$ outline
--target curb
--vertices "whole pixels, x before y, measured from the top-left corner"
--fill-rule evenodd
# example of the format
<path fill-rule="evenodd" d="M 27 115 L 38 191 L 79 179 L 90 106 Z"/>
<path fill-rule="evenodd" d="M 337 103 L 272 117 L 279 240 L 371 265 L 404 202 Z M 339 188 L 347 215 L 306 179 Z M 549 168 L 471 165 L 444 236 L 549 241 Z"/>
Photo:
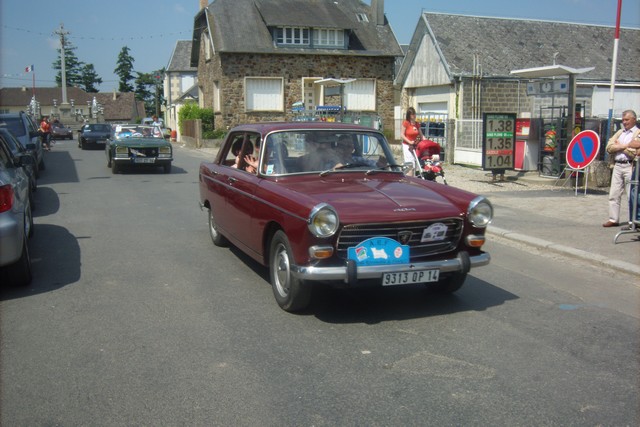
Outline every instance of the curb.
<path fill-rule="evenodd" d="M 541 249 L 546 249 L 564 255 L 603 265 L 605 267 L 629 274 L 635 274 L 640 276 L 640 266 L 626 262 L 607 258 L 603 256 L 567 246 L 515 232 L 497 227 L 491 226 L 487 228 L 487 234 L 493 234 L 506 239 Z"/>

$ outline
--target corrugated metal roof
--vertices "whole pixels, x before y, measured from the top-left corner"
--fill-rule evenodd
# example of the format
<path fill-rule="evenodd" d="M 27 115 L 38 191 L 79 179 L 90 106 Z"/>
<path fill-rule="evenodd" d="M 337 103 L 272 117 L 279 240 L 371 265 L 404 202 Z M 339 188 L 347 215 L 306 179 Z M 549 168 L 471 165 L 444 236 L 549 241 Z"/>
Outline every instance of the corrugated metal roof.
<path fill-rule="evenodd" d="M 423 13 L 453 75 L 471 74 L 473 70 L 474 54 L 478 54 L 479 62 L 484 76 L 509 76 L 512 70 L 537 67 L 554 64 L 554 54 L 556 63 L 575 68 L 595 67 L 593 71 L 581 75 L 580 79 L 610 81 L 613 48 L 614 28 L 610 27 L 557 22 L 469 16 L 431 13 Z M 640 56 L 640 29 L 621 29 L 618 57 L 617 82 L 640 82 L 638 63 Z"/>

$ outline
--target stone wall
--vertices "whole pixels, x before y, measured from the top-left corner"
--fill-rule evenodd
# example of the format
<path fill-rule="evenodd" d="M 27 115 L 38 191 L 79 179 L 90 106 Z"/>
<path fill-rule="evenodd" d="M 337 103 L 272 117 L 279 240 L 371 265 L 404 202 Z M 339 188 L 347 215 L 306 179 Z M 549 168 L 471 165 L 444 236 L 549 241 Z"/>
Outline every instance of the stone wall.
<path fill-rule="evenodd" d="M 323 77 L 376 79 L 376 113 L 382 118 L 384 129 L 393 129 L 394 90 L 393 85 L 394 58 L 390 57 L 298 54 L 273 55 L 261 54 L 237 54 L 223 53 L 212 56 L 211 60 L 205 61 L 205 53 L 201 51 L 198 78 L 203 94 L 201 106 L 212 107 L 214 93 L 213 82 L 217 80 L 220 91 L 220 110 L 215 112 L 215 129 L 225 129 L 241 123 L 265 121 L 292 120 L 293 116 L 290 110 L 293 103 L 303 99 L 302 79 L 309 77 Z M 281 77 L 284 81 L 284 111 L 264 112 L 245 112 L 244 77 Z"/>
<path fill-rule="evenodd" d="M 482 119 L 482 113 L 494 113 L 499 112 L 514 113 L 518 114 L 523 113 L 531 113 L 533 114 L 531 100 L 526 93 L 526 85 L 517 81 L 501 80 L 485 80 L 481 79 L 476 82 L 480 86 L 480 90 L 476 92 L 475 101 L 473 94 L 473 83 L 471 79 L 463 79 L 464 88 L 463 90 L 461 118 L 465 119 L 478 118 Z M 474 113 L 478 111 L 479 106 L 479 116 L 473 117 Z"/>

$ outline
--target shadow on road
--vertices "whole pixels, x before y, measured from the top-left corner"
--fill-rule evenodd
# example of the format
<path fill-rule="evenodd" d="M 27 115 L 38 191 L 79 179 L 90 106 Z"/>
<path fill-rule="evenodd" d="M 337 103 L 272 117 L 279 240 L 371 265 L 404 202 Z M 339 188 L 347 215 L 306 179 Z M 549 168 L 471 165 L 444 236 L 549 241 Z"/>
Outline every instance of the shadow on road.
<path fill-rule="evenodd" d="M 76 237 L 65 228 L 49 224 L 36 224 L 34 228 L 34 235 L 29 244 L 32 261 L 33 282 L 27 287 L 16 287 L 3 285 L 0 289 L 0 300 L 7 300 L 26 297 L 52 291 L 77 282 L 81 275 L 81 257 L 80 248 Z"/>
<path fill-rule="evenodd" d="M 57 192 L 51 188 L 47 187 L 39 187 L 35 194 L 36 204 L 36 208 L 33 212 L 34 218 L 42 217 L 50 215 L 57 213 L 60 208 L 60 200 Z"/>
<path fill-rule="evenodd" d="M 518 296 L 469 275 L 463 287 L 453 295 L 440 295 L 433 292 L 425 285 L 411 285 L 396 287 L 372 287 L 353 289 L 336 289 L 329 284 L 315 283 L 312 302 L 308 309 L 299 314 L 303 315 L 315 315 L 319 320 L 329 323 L 356 323 L 375 324 L 387 321 L 393 321 L 417 318 L 424 318 L 468 311 L 483 311 L 492 307 L 501 305 L 508 301 L 518 299 Z M 266 286 L 270 286 L 269 270 L 238 249 L 231 246 L 230 251 L 259 277 L 263 280 Z"/>
<path fill-rule="evenodd" d="M 45 170 L 41 171 L 41 174 L 38 180 L 38 185 L 47 185 L 57 183 L 76 183 L 80 181 L 77 172 L 75 162 L 80 160 L 72 158 L 69 152 L 65 151 L 56 151 L 55 150 L 46 153 L 44 161 L 45 161 L 45 166 L 55 164 L 55 173 Z"/>

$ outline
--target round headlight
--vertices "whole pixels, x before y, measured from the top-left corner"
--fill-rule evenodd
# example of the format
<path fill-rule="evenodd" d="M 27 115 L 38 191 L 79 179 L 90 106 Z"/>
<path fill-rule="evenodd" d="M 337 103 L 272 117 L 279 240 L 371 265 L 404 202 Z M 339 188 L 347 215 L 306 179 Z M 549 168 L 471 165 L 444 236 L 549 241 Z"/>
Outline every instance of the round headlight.
<path fill-rule="evenodd" d="M 308 228 L 313 235 L 317 237 L 328 237 L 332 235 L 337 231 L 339 223 L 337 212 L 329 205 L 324 203 L 315 206 L 312 210 L 308 220 Z"/>
<path fill-rule="evenodd" d="M 486 198 L 479 196 L 474 199 L 470 202 L 467 212 L 467 216 L 469 221 L 473 226 L 483 228 L 487 226 L 491 222 L 493 215 L 493 209 L 491 204 Z"/>

